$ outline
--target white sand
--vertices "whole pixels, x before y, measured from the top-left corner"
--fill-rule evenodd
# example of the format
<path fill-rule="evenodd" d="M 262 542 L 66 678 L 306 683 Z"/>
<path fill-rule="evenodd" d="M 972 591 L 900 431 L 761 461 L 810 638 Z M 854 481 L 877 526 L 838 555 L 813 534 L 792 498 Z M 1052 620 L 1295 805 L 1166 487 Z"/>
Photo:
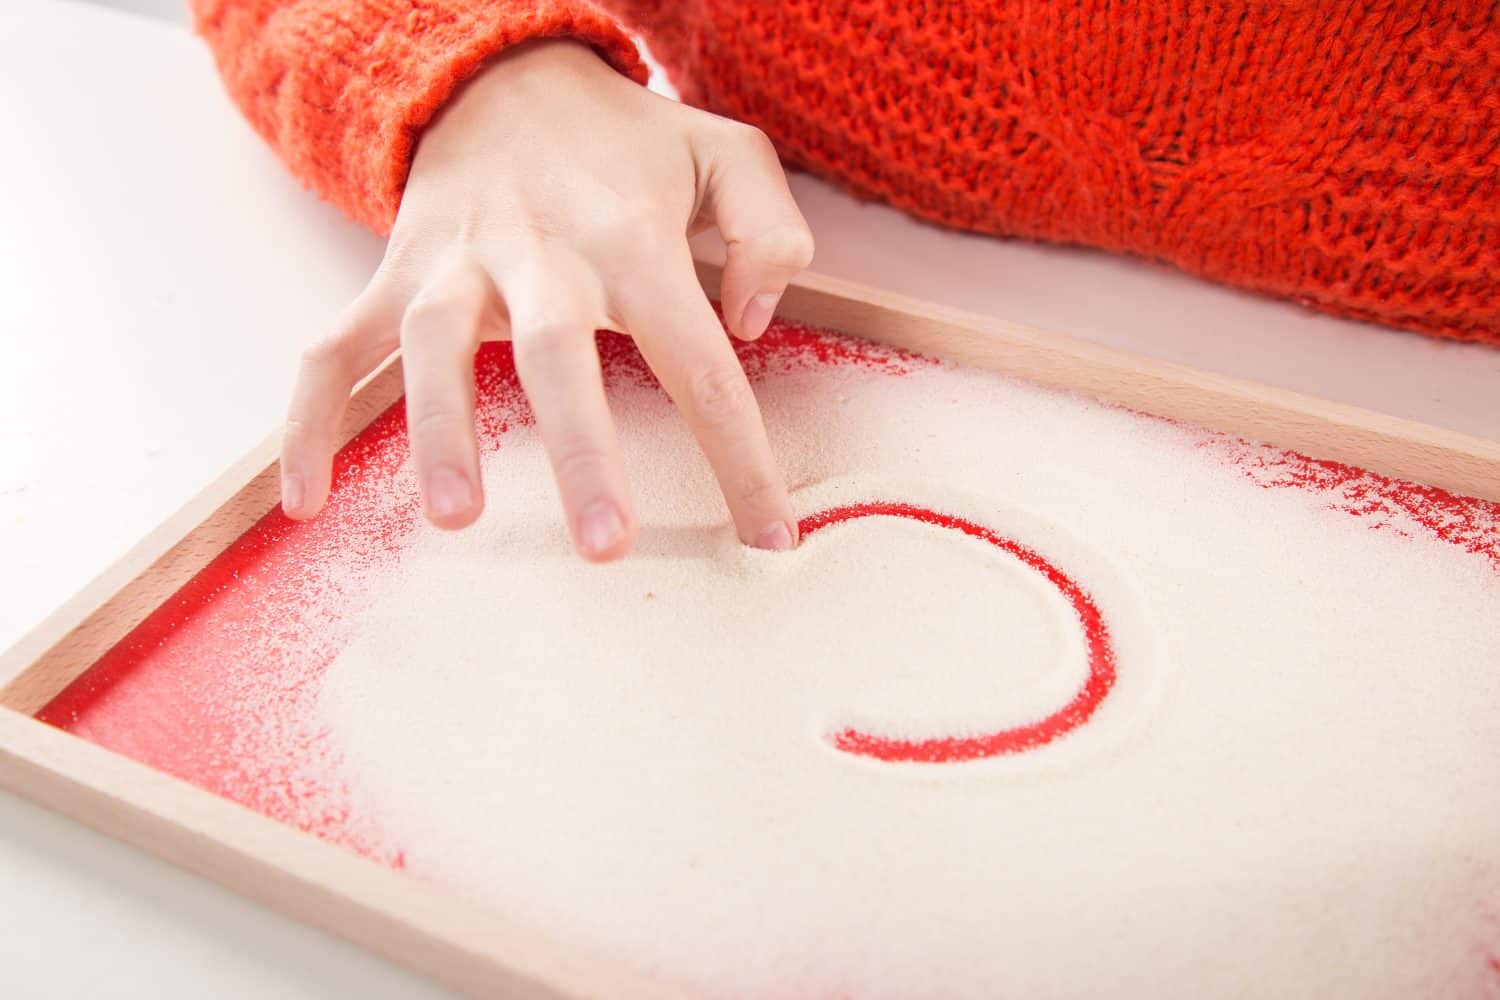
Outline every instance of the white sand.
<path fill-rule="evenodd" d="M 636 554 L 608 568 L 586 568 L 570 554 L 541 449 L 530 430 L 515 430 L 485 463 L 487 514 L 466 534 L 418 531 L 397 578 L 383 580 L 350 645 L 329 672 L 320 707 L 357 795 L 418 873 L 592 949 L 711 995 L 909 997 L 1495 996 L 1500 945 L 1500 576 L 1486 560 L 1416 532 L 1373 531 L 1307 492 L 1263 490 L 1187 430 L 974 373 L 931 367 L 900 378 L 847 368 L 769 376 L 758 389 L 800 513 L 855 500 L 899 499 L 970 517 L 1041 552 L 1091 591 L 1113 632 L 1120 679 L 1096 715 L 1078 730 L 1034 752 L 961 764 L 887 764 L 836 751 L 825 736 L 846 725 L 913 737 L 982 732 L 1025 722 L 1067 701 L 1086 671 L 1077 620 L 1052 587 L 996 548 L 939 528 L 882 518 L 826 528 L 789 556 L 745 551 L 732 542 L 707 468 L 665 402 L 649 389 L 619 389 L 615 406 L 645 527 Z"/>

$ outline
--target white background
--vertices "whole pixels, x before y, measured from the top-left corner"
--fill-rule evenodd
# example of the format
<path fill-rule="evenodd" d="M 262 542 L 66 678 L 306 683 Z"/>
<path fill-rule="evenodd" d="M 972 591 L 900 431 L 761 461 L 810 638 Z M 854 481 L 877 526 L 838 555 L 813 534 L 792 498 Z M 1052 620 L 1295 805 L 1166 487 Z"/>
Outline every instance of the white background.
<path fill-rule="evenodd" d="M 380 243 L 298 189 L 223 97 L 206 50 L 180 27 L 187 17 L 175 0 L 111 0 L 110 6 L 157 15 L 157 20 L 56 0 L 6 0 L 0 7 L 0 92 L 8 97 L 0 182 L 7 199 L 0 226 L 0 647 L 11 643 L 273 429 L 282 410 L 297 352 L 359 287 L 380 256 Z M 975 238 L 919 225 L 883 207 L 860 204 L 811 178 L 792 182 L 818 239 L 818 271 L 1500 439 L 1500 353 L 1332 319 L 1200 282 L 1154 266 L 1091 253 Z M 6 996 L 183 997 L 439 996 L 441 992 L 375 959 L 11 797 L 0 796 L 0 993 Z"/>

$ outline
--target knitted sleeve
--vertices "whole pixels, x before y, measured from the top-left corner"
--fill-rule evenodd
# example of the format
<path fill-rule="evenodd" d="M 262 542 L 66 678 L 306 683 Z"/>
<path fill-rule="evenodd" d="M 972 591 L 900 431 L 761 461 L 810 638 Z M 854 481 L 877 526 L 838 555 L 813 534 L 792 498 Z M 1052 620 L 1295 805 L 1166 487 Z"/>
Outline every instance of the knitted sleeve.
<path fill-rule="evenodd" d="M 227 89 L 253 125 L 304 183 L 359 221 L 385 235 L 393 224 L 417 135 L 455 89 L 489 59 L 509 46 L 538 37 L 567 36 L 589 43 L 619 70 L 644 83 L 646 72 L 630 36 L 586 0 L 191 0 L 197 28 L 211 47 Z"/>

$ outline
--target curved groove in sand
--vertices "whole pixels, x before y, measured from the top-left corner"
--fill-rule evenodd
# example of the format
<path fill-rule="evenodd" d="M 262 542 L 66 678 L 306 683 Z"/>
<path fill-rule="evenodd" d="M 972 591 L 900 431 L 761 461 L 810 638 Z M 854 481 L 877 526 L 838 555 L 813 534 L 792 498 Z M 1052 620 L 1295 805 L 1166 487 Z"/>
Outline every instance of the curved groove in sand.
<path fill-rule="evenodd" d="M 1019 560 L 1057 589 L 1077 615 L 1087 643 L 1088 676 L 1071 700 L 1050 714 L 1028 724 L 973 736 L 928 738 L 913 740 L 886 737 L 849 727 L 828 735 L 830 743 L 839 751 L 889 762 L 952 763 L 1021 753 L 1047 745 L 1089 721 L 1116 682 L 1116 660 L 1107 625 L 1092 597 L 1074 580 L 1040 554 L 974 521 L 903 502 L 868 502 L 830 508 L 805 517 L 798 523 L 802 538 L 828 527 L 867 517 L 899 517 L 955 531 L 979 539 Z"/>

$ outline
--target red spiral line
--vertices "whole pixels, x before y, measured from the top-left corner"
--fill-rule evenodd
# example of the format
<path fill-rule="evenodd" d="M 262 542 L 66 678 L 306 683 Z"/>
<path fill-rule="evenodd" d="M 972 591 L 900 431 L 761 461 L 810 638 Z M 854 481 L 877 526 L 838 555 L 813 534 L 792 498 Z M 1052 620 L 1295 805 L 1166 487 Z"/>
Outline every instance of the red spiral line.
<path fill-rule="evenodd" d="M 803 539 L 829 526 L 867 517 L 898 517 L 958 531 L 1001 549 L 1041 575 L 1061 593 L 1077 615 L 1088 645 L 1088 678 L 1070 701 L 1046 717 L 1024 725 L 969 737 L 940 737 L 916 740 L 895 739 L 848 728 L 828 736 L 833 746 L 843 752 L 890 762 L 952 763 L 1015 754 L 1037 749 L 1080 727 L 1093 715 L 1116 682 L 1116 661 L 1107 626 L 1093 598 L 1076 582 L 1040 554 L 973 521 L 910 504 L 898 502 L 868 502 L 837 507 L 811 514 L 798 523 Z"/>

